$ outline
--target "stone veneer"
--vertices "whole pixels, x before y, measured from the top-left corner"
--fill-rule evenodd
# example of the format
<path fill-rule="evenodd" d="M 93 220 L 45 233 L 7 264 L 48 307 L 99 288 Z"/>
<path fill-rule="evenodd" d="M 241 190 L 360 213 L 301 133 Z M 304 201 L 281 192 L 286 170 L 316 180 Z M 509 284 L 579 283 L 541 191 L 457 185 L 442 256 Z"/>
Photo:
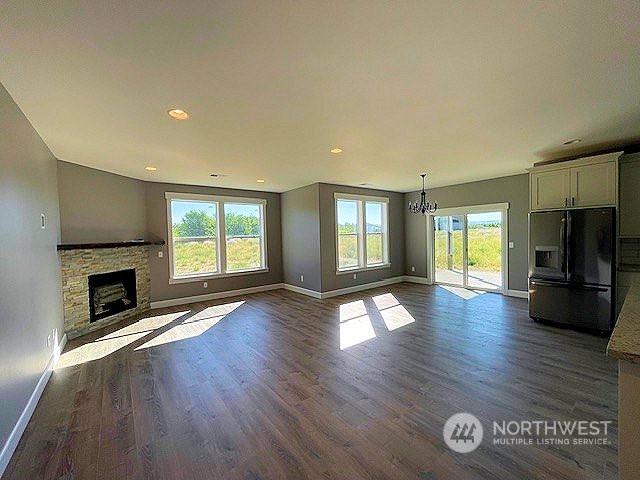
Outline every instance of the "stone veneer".
<path fill-rule="evenodd" d="M 73 338 L 108 325 L 136 315 L 150 308 L 150 284 L 149 249 L 145 246 L 132 246 L 130 247 L 103 248 L 68 250 L 59 251 L 61 261 L 64 316 L 64 329 L 69 338 Z M 137 307 L 90 323 L 88 276 L 95 274 L 106 273 L 135 267 L 136 277 L 137 299 Z"/>

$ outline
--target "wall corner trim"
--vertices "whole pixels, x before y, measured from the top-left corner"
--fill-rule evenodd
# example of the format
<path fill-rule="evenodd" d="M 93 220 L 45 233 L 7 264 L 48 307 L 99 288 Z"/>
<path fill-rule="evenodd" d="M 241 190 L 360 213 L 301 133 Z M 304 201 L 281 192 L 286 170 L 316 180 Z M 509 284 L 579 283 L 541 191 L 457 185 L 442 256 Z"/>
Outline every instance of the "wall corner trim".
<path fill-rule="evenodd" d="M 322 293 L 314 290 L 308 289 L 294 285 L 288 284 L 285 283 L 283 289 L 291 291 L 298 293 L 309 296 L 313 298 L 319 299 L 323 298 Z"/>
<path fill-rule="evenodd" d="M 0 476 L 1 478 L 12 457 L 44 390 L 65 346 L 67 341 L 66 333 L 54 350 L 49 360 L 45 369 L 37 383 L 35 388 L 0 453 Z"/>
<path fill-rule="evenodd" d="M 285 288 L 284 284 L 280 283 L 274 283 L 276 284 L 271 284 L 244 288 L 240 289 L 215 292 L 207 294 L 169 299 L 165 300 L 153 301 L 150 304 L 151 309 L 188 304 L 224 298 L 279 289 Z"/>
<path fill-rule="evenodd" d="M 429 278 L 424 277 L 416 276 L 405 275 L 403 278 L 403 281 L 411 283 L 422 284 L 431 285 L 431 284 L 428 279 Z"/>
<path fill-rule="evenodd" d="M 509 289 L 505 291 L 505 295 L 513 297 L 528 299 L 529 295 L 528 291 L 514 290 Z"/>

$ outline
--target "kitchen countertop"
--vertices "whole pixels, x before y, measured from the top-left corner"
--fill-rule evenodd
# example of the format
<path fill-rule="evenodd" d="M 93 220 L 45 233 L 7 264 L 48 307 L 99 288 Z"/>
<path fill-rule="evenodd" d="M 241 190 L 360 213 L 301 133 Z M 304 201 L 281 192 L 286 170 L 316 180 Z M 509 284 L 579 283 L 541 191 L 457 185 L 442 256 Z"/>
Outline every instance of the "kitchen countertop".
<path fill-rule="evenodd" d="M 640 364 L 640 282 L 636 282 L 631 286 L 626 298 L 607 347 L 607 355 L 618 359 Z"/>

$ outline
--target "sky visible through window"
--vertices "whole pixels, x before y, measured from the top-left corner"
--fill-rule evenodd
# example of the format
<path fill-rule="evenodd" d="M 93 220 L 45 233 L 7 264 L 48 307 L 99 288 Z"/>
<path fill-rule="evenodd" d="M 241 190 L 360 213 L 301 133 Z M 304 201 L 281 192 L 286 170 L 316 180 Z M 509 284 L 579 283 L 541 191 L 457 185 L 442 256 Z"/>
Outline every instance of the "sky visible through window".
<path fill-rule="evenodd" d="M 182 222 L 185 214 L 190 211 L 204 211 L 213 217 L 215 217 L 215 205 L 211 203 L 183 201 L 173 201 L 171 205 L 172 209 L 172 221 L 174 224 Z M 226 214 L 234 213 L 249 216 L 259 217 L 259 209 L 257 209 L 255 205 L 247 204 L 227 204 L 225 210 Z"/>
<path fill-rule="evenodd" d="M 348 223 L 353 224 L 358 224 L 357 206 L 357 202 L 351 201 L 337 201 L 338 219 L 339 224 L 344 224 Z M 367 208 L 367 223 L 378 225 L 382 225 L 382 217 L 381 219 L 382 210 L 376 203 L 374 208 Z"/>

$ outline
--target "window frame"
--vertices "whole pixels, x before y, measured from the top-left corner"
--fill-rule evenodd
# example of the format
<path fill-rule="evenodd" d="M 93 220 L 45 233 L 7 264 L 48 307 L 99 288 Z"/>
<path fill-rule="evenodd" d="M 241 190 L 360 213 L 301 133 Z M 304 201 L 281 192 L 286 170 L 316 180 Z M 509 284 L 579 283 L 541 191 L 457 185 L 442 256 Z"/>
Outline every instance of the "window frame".
<path fill-rule="evenodd" d="M 336 274 L 347 274 L 355 272 L 387 268 L 391 266 L 390 260 L 389 239 L 389 198 L 380 196 L 364 195 L 341 193 L 336 192 L 334 195 L 334 226 L 335 262 Z M 357 241 L 358 247 L 358 263 L 356 266 L 340 268 L 339 245 L 338 201 L 357 201 L 358 231 L 358 237 Z M 382 243 L 383 253 L 383 262 L 374 264 L 367 265 L 366 239 L 367 235 L 366 228 L 366 203 L 375 203 L 382 204 L 382 219 L 381 217 L 383 241 Z"/>
<path fill-rule="evenodd" d="M 269 271 L 268 262 L 266 210 L 267 199 L 257 198 L 187 193 L 165 192 L 167 223 L 167 239 L 169 266 L 169 284 L 196 282 L 203 280 L 253 274 Z M 209 272 L 199 274 L 175 275 L 173 225 L 171 211 L 172 200 L 208 203 L 215 203 L 217 212 L 216 231 L 217 272 L 213 273 Z M 260 251 L 261 265 L 257 268 L 227 271 L 227 238 L 225 224 L 225 206 L 227 204 L 243 204 L 258 205 L 260 209 L 260 230 L 261 246 Z"/>

